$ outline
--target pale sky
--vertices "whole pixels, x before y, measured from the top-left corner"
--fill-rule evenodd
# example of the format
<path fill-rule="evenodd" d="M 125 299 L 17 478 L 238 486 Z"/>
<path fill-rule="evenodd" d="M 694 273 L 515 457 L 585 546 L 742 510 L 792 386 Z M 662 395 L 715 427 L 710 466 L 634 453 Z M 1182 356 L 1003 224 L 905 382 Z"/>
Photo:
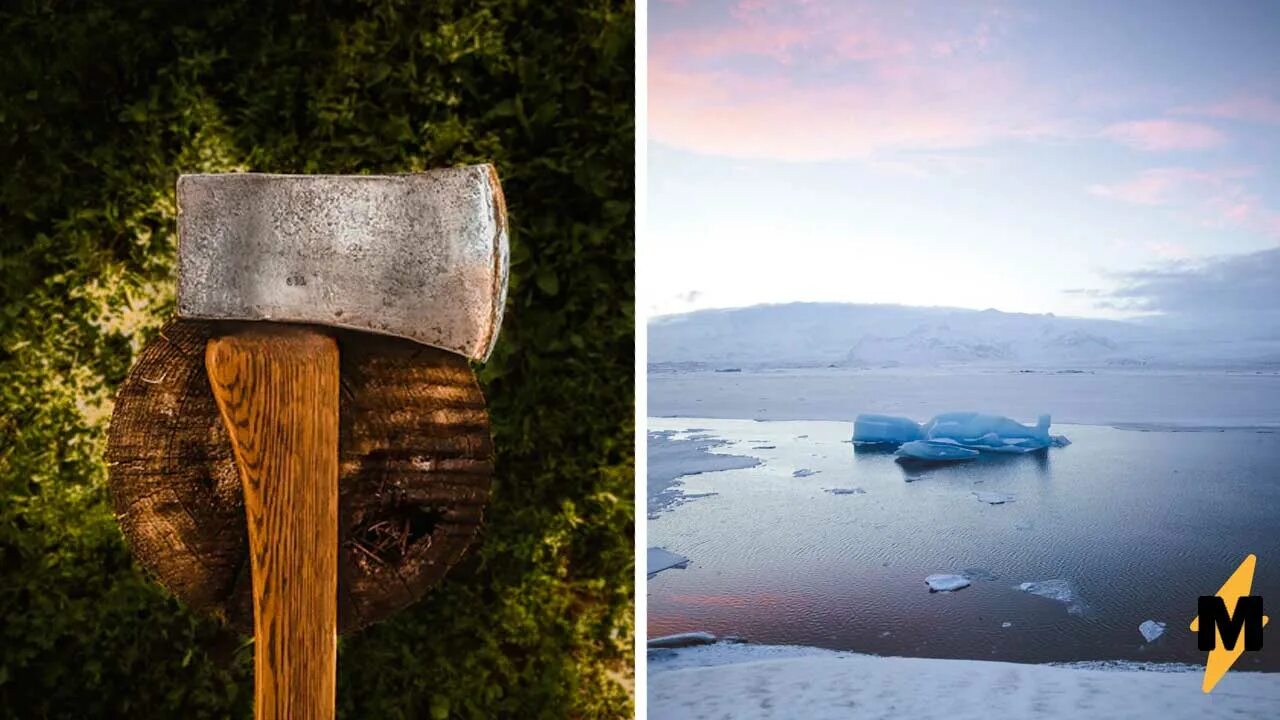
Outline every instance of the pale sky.
<path fill-rule="evenodd" d="M 787 301 L 834 301 L 952 306 L 1104 317 L 1146 312 L 1238 312 L 1255 304 L 1280 308 L 1280 2 L 1134 2 L 914 3 L 819 0 L 659 0 L 649 4 L 649 214 L 643 240 L 642 310 L 654 314 Z"/>

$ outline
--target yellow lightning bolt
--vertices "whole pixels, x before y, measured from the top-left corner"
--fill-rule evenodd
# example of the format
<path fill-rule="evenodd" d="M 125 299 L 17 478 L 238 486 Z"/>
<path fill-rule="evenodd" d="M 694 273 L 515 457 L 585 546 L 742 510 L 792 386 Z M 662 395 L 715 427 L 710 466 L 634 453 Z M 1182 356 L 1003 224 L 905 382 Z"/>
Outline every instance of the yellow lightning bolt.
<path fill-rule="evenodd" d="M 1215 627 L 1217 638 L 1216 649 L 1209 652 L 1202 687 L 1203 693 L 1209 693 L 1244 652 L 1244 637 L 1239 637 L 1233 650 L 1226 650 L 1220 634 Z M 1250 595 L 1253 576 L 1256 564 L 1256 556 L 1250 553 L 1219 590 L 1216 595 L 1222 598 L 1229 614 L 1234 615 L 1238 599 Z M 1197 632 L 1199 627 L 1198 616 L 1190 624 L 1191 632 Z M 1267 624 L 1269 618 L 1263 615 L 1263 626 Z"/>

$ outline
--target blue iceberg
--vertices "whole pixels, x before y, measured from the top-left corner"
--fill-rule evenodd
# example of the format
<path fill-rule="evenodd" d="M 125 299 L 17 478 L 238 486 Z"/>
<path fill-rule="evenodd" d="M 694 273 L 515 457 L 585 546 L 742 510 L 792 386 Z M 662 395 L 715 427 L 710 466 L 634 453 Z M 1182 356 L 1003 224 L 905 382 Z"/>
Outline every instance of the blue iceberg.
<path fill-rule="evenodd" d="M 956 412 L 938 415 L 923 426 L 924 436 L 931 440 L 950 440 L 964 447 L 977 449 L 985 452 L 1024 453 L 1067 444 L 1066 438 L 1059 436 L 1061 440 L 1049 435 L 1050 414 L 1041 415 L 1033 428 L 1006 417 L 973 412 Z"/>
<path fill-rule="evenodd" d="M 898 456 L 911 459 L 932 462 L 949 462 L 969 460 L 979 457 L 980 451 L 963 447 L 955 443 L 929 440 L 918 440 L 903 444 L 897 451 Z"/>
<path fill-rule="evenodd" d="M 922 439 L 923 435 L 921 426 L 908 418 L 874 414 L 859 414 L 855 421 L 854 434 L 852 440 L 854 445 L 872 446 L 879 445 L 890 445 L 895 446 Z"/>
<path fill-rule="evenodd" d="M 899 446 L 896 454 L 901 457 L 924 461 L 943 462 L 973 459 L 983 452 L 1017 454 L 1039 451 L 1051 447 L 1060 447 L 1070 444 L 1066 437 L 1049 435 L 1050 415 L 1041 415 L 1035 426 L 1027 426 L 1007 417 L 975 412 L 952 412 L 938 415 L 922 426 L 905 417 L 870 414 L 858 415 L 855 421 L 853 440 L 854 445 Z"/>

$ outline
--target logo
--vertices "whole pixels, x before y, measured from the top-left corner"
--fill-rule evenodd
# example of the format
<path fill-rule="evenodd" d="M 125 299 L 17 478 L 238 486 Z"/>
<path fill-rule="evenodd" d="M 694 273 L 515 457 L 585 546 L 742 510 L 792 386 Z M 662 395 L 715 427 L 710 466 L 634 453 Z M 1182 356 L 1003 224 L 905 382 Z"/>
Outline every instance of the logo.
<path fill-rule="evenodd" d="M 1263 628 L 1270 619 L 1263 614 L 1263 597 L 1250 595 L 1257 556 L 1249 554 L 1214 596 L 1199 596 L 1197 616 L 1191 623 L 1190 629 L 1197 634 L 1199 650 L 1209 652 L 1201 691 L 1208 694 L 1244 652 L 1261 650 L 1263 646 Z"/>

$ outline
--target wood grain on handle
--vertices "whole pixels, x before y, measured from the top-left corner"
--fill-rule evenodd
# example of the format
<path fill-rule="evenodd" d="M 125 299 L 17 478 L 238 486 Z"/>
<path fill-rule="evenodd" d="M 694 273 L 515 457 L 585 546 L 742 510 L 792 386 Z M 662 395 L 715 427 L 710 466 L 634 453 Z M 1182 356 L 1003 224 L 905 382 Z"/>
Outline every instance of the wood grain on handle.
<path fill-rule="evenodd" d="M 333 338 L 305 328 L 268 325 L 209 340 L 206 349 L 206 371 L 233 448 L 244 491 L 254 597 L 255 658 L 255 715 L 258 720 L 328 720 L 334 717 L 337 613 L 339 370 L 338 350 Z"/>

